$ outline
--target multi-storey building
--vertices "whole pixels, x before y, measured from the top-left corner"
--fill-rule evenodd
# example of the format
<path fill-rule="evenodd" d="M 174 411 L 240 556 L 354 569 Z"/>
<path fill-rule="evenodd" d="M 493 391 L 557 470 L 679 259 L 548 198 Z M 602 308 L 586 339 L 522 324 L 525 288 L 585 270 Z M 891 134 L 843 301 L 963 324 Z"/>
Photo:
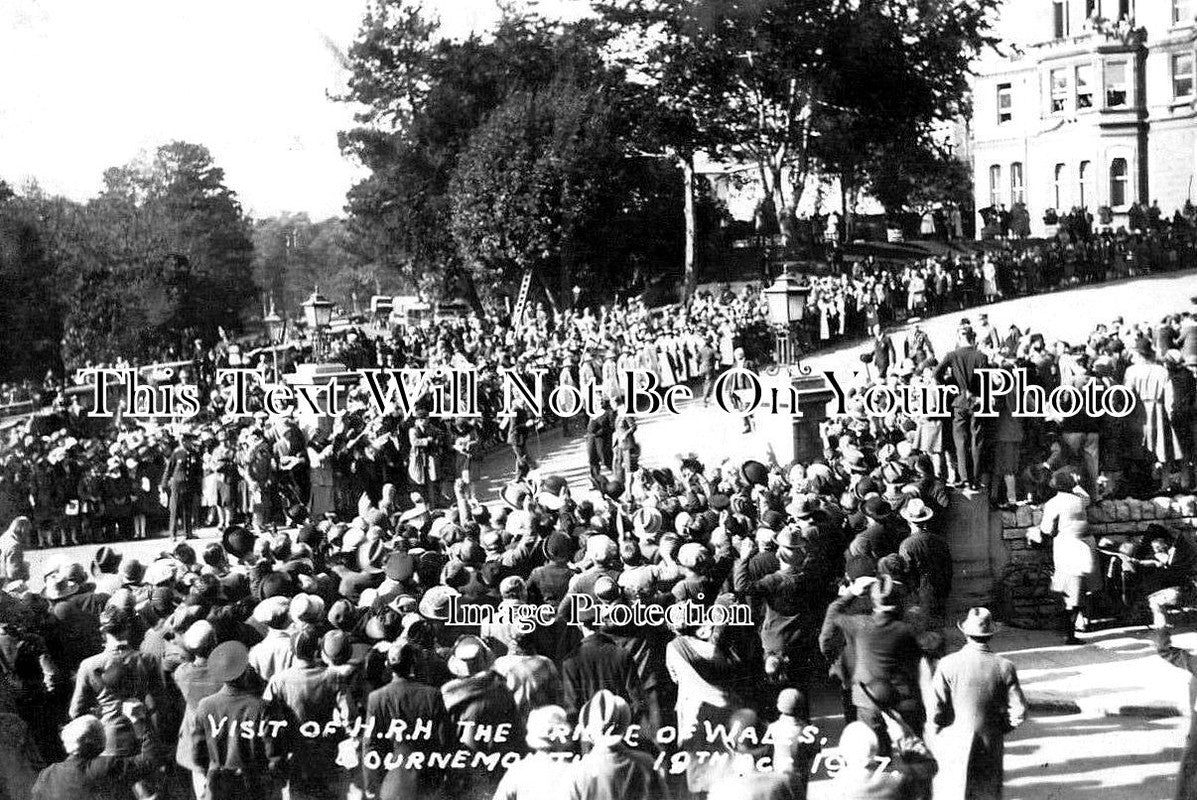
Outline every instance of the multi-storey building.
<path fill-rule="evenodd" d="M 1097 217 L 1104 206 L 1111 210 L 1114 228 L 1127 225 L 1127 212 L 1133 202 L 1145 207 L 1157 200 L 1163 213 L 1169 216 L 1193 195 L 1197 148 L 1197 101 L 1195 68 L 1197 0 L 1008 0 L 1002 19 L 1018 23 L 1008 27 L 998 51 L 980 59 L 974 84 L 973 157 L 977 209 L 1026 204 L 1033 235 L 1045 232 L 1044 214 L 1051 208 L 1062 214 L 1079 205 Z"/>

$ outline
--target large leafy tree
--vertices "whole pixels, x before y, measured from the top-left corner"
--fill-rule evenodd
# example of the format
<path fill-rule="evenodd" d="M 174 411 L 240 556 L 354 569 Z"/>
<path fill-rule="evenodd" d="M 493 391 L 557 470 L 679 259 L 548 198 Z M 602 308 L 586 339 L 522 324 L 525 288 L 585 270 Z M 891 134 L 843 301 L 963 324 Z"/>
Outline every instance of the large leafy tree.
<path fill-rule="evenodd" d="M 402 271 L 417 284 L 439 290 L 463 278 L 450 226 L 451 210 L 449 187 L 459 156 L 475 128 L 512 92 L 549 83 L 553 72 L 555 40 L 547 22 L 531 16 L 507 16 L 490 42 L 474 36 L 459 42 L 440 37 L 438 21 L 427 16 L 414 0 L 377 0 L 369 5 L 359 35 L 348 54 L 352 72 L 346 99 L 359 105 L 358 126 L 341 134 L 342 149 L 369 169 L 370 175 L 351 189 L 348 198 L 351 230 L 371 259 L 385 268 Z"/>
<path fill-rule="evenodd" d="M 441 292 L 463 292 L 469 300 L 492 294 L 496 281 L 507 284 L 528 258 L 514 258 L 515 239 L 519 235 L 531 242 L 529 224 L 547 236 L 548 253 L 534 264 L 549 271 L 541 279 L 557 293 L 575 278 L 586 289 L 591 275 L 604 275 L 604 294 L 620 288 L 651 261 L 660 269 L 671 269 L 681 255 L 681 221 L 663 218 L 660 201 L 668 195 L 679 209 L 676 168 L 646 156 L 641 141 L 648 96 L 603 57 L 608 32 L 591 20 L 561 26 L 530 12 L 508 11 L 492 37 L 445 40 L 414 0 L 375 0 L 349 56 L 353 71 L 346 99 L 361 104 L 357 127 L 342 134 L 342 148 L 371 172 L 349 192 L 350 231 L 369 262 L 385 270 L 399 270 L 415 284 Z M 565 186 L 567 206 L 539 219 L 518 219 L 517 202 L 540 206 L 548 189 L 537 189 L 497 157 L 501 151 L 523 159 L 558 190 Z M 489 163 L 520 188 L 519 199 L 503 197 L 506 241 L 496 245 L 482 233 L 495 227 L 479 203 L 486 192 L 499 192 L 499 176 L 479 173 L 480 163 Z M 531 126 L 506 132 L 494 121 L 500 118 L 526 120 Z M 578 175 L 579 165 L 601 165 L 601 174 Z M 574 119 L 601 126 L 601 131 L 578 131 Z M 571 195 L 572 186 L 596 189 L 596 196 Z M 573 86 L 579 97 L 564 97 L 561 86 Z M 592 155 L 577 146 L 582 140 L 598 148 Z M 632 230 L 656 230 L 657 236 L 632 236 Z M 467 171 L 483 184 L 462 180 Z M 564 138 L 543 134 L 546 125 Z M 606 247 L 595 245 L 605 231 Z"/>
<path fill-rule="evenodd" d="M 63 361 L 69 366 L 121 357 L 135 359 L 157 355 L 170 348 L 183 352 L 190 337 L 213 339 L 219 329 L 238 330 L 244 314 L 256 308 L 258 294 L 252 274 L 253 247 L 249 223 L 206 147 L 175 141 L 159 148 L 150 158 L 106 170 L 101 195 L 68 213 L 56 212 L 54 201 L 44 201 L 48 219 L 55 219 L 52 238 L 59 262 L 64 308 Z"/>
<path fill-rule="evenodd" d="M 682 145 L 697 147 L 720 157 L 753 164 L 783 234 L 792 235 L 789 211 L 798 204 L 809 173 L 822 162 L 855 183 L 878 142 L 900 137 L 924 138 L 935 124 L 965 110 L 968 64 L 987 40 L 987 24 L 999 0 L 622 0 L 598 5 L 607 23 L 624 33 L 621 59 L 655 90 L 662 106 L 692 123 L 680 128 Z"/>
<path fill-rule="evenodd" d="M 0 338 L 0 375 L 30 377 L 58 366 L 57 346 L 61 331 L 58 296 L 55 290 L 55 264 L 35 207 L 20 200 L 6 183 L 0 180 L 0 319 L 4 319 L 5 333 Z"/>
<path fill-rule="evenodd" d="M 559 288 L 564 303 L 574 282 L 576 252 L 589 222 L 614 194 L 619 181 L 623 155 L 615 138 L 612 110 L 601 92 L 583 89 L 564 80 L 541 92 L 516 92 L 477 129 L 461 159 L 450 187 L 452 199 L 452 232 L 462 258 L 492 287 L 514 280 L 524 269 L 535 269 L 545 285 Z"/>

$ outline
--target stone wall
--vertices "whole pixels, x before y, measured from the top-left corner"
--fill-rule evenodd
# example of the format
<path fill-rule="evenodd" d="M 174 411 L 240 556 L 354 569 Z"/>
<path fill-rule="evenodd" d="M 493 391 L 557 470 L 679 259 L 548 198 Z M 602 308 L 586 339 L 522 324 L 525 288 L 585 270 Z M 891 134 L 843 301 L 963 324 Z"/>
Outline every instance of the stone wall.
<path fill-rule="evenodd" d="M 1049 629 L 1060 625 L 1062 608 L 1059 598 L 1050 591 L 1051 569 L 1050 539 L 1039 549 L 1027 543 L 1026 532 L 1036 529 L 1042 520 L 1042 508 L 1037 506 L 1021 506 L 1017 510 L 995 513 L 994 517 L 1000 517 L 1001 540 L 1009 556 L 994 586 L 995 603 L 1003 620 L 1016 628 Z M 1151 524 L 1159 524 L 1192 537 L 1197 529 L 1197 496 L 1187 495 L 1178 497 L 1160 497 L 1149 500 L 1108 500 L 1093 504 L 1087 510 L 1092 532 L 1098 537 L 1108 536 L 1120 541 L 1143 534 Z"/>

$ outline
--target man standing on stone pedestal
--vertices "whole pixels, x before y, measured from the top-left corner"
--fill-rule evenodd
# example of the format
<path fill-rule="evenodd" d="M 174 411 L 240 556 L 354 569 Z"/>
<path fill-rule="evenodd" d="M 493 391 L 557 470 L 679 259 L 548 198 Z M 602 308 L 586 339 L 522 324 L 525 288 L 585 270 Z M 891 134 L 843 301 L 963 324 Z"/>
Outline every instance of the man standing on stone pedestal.
<path fill-rule="evenodd" d="M 983 420 L 977 418 L 974 407 L 979 391 L 979 377 L 976 370 L 990 366 L 987 356 L 976 348 L 976 334 L 972 329 L 962 327 L 957 333 L 957 348 L 949 353 L 936 371 L 936 379 L 946 385 L 954 385 L 958 388 L 952 402 L 952 427 L 959 479 L 966 487 L 976 489 L 981 484 L 982 468 L 982 457 L 986 444 Z"/>

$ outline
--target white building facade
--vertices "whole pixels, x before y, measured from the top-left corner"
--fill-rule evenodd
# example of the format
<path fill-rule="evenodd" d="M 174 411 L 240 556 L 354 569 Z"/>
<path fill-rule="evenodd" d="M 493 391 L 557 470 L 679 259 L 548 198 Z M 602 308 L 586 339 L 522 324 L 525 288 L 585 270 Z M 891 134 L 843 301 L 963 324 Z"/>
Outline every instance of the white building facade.
<path fill-rule="evenodd" d="M 1197 156 L 1197 102 L 1195 75 L 1197 0 L 1009 0 L 1004 14 L 1025 22 L 1002 43 L 1003 54 L 989 54 L 977 64 L 972 125 L 975 199 L 977 209 L 1025 204 L 1030 215 L 1032 236 L 1046 233 L 1043 217 L 1050 208 L 1063 215 L 1075 207 L 1084 207 L 1097 219 L 1104 206 L 1113 214 L 1112 227 L 1127 226 L 1127 211 L 1135 201 L 1145 208 L 1157 199 L 1162 212 L 1169 216 L 1192 196 Z"/>

